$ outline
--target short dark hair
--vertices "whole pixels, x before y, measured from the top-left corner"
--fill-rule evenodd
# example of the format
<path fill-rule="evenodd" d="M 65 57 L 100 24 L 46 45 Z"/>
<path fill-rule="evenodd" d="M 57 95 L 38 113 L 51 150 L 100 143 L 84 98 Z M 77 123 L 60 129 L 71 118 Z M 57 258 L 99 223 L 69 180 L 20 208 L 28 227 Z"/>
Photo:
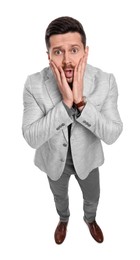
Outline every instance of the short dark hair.
<path fill-rule="evenodd" d="M 81 40 L 84 46 L 85 49 L 86 45 L 86 35 L 82 25 L 79 21 L 71 17 L 67 16 L 64 16 L 57 18 L 51 22 L 48 26 L 46 30 L 45 37 L 45 41 L 47 49 L 49 50 L 50 46 L 50 42 L 49 40 L 52 35 L 63 34 L 70 32 L 78 32 L 81 36 Z"/>

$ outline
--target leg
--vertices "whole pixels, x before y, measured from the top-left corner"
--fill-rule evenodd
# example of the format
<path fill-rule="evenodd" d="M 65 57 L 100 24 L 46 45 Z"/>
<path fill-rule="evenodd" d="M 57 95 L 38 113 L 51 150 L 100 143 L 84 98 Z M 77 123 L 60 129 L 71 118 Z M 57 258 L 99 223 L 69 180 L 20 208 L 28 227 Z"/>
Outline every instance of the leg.
<path fill-rule="evenodd" d="M 100 191 L 99 178 L 99 169 L 97 168 L 91 172 L 85 180 L 80 180 L 77 175 L 76 177 L 77 179 L 81 188 L 83 194 L 84 204 L 84 219 L 88 226 L 90 232 L 92 236 L 98 243 L 102 243 L 104 239 L 103 234 L 101 229 L 98 225 L 95 220 L 97 208 L 99 200 Z"/>
<path fill-rule="evenodd" d="M 99 200 L 100 191 L 99 178 L 99 169 L 97 168 L 93 170 L 92 170 L 86 179 L 82 180 L 76 175 L 76 178 L 79 184 L 83 194 L 83 198 L 84 202 L 83 203 L 84 215 L 84 219 L 89 222 L 91 222 L 95 220 L 97 208 Z"/>
<path fill-rule="evenodd" d="M 68 189 L 68 185 L 71 174 L 74 174 L 75 172 L 73 165 L 71 162 L 70 158 L 68 161 L 67 159 L 66 165 L 64 171 L 62 175 L 58 181 L 53 181 L 49 178 L 48 178 L 50 186 L 51 189 L 54 196 L 55 203 L 57 211 L 60 217 L 60 220 L 56 228 L 54 235 L 55 242 L 58 244 L 62 244 L 65 239 L 66 235 L 67 229 L 68 220 L 70 215 L 69 208 Z"/>
<path fill-rule="evenodd" d="M 64 172 L 60 178 L 56 181 L 51 180 L 48 176 L 48 178 L 51 190 L 53 194 L 55 203 L 56 209 L 60 217 L 60 221 L 65 222 L 67 222 L 69 218 L 70 214 L 69 209 L 69 205 L 68 190 L 68 186 L 70 175 L 69 175 Z"/>

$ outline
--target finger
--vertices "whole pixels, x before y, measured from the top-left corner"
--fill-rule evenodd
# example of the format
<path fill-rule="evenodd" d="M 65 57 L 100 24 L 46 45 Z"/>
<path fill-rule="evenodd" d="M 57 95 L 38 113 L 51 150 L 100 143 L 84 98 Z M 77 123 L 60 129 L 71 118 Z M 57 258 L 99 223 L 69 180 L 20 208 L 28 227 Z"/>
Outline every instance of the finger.
<path fill-rule="evenodd" d="M 52 68 L 56 75 L 58 73 L 58 69 L 54 62 L 51 60 L 50 63 L 51 68 Z"/>
<path fill-rule="evenodd" d="M 82 61 L 81 62 L 81 74 L 84 75 L 82 74 L 86 71 L 85 70 L 87 63 L 88 54 L 88 50 L 86 50 L 85 52 L 85 56 L 84 54 Z"/>
<path fill-rule="evenodd" d="M 61 83 L 61 79 L 59 71 L 57 67 L 53 61 L 51 59 L 50 64 L 50 65 L 52 69 L 57 81 L 60 83 Z"/>
<path fill-rule="evenodd" d="M 84 73 L 86 64 L 85 56 L 83 56 L 80 60 L 77 66 L 76 65 L 75 76 L 76 76 L 78 81 L 82 80 L 83 78 Z"/>
<path fill-rule="evenodd" d="M 67 82 L 64 71 L 63 71 L 62 67 L 59 67 L 60 74 L 61 78 L 63 84 L 67 84 Z"/>

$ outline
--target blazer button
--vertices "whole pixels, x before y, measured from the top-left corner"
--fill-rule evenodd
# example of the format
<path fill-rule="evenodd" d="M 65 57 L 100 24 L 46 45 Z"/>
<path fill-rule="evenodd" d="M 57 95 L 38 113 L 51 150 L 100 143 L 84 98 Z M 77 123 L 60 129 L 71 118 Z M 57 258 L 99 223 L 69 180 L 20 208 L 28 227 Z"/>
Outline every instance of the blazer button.
<path fill-rule="evenodd" d="M 61 162 L 64 162 L 64 159 L 60 159 Z"/>
<path fill-rule="evenodd" d="M 65 147 L 67 147 L 67 144 L 65 143 L 62 145 Z"/>

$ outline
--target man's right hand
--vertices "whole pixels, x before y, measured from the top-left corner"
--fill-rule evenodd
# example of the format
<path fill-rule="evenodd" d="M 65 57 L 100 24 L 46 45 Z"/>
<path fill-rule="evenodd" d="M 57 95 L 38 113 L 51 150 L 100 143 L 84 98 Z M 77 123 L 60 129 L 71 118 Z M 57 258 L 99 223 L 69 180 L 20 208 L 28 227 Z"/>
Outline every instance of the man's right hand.
<path fill-rule="evenodd" d="M 70 108 L 72 107 L 73 103 L 73 94 L 71 89 L 67 81 L 63 70 L 62 67 L 57 68 L 57 67 L 53 61 L 51 59 L 50 63 L 50 67 L 51 67 L 55 77 L 61 94 L 62 94 L 63 102 Z"/>

